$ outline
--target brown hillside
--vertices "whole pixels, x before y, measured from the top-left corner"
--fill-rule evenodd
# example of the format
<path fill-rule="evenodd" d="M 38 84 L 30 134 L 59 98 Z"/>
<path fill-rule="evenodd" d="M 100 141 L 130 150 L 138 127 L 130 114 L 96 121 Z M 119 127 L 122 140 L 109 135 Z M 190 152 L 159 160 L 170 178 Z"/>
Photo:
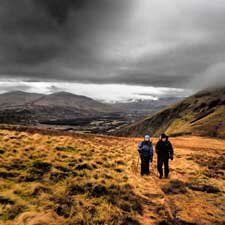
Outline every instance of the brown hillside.
<path fill-rule="evenodd" d="M 171 162 L 171 172 L 170 179 L 159 180 L 156 170 L 156 157 L 151 168 L 151 176 L 142 178 L 139 174 L 138 157 L 136 147 L 140 139 L 134 138 L 122 138 L 77 134 L 71 135 L 42 131 L 29 133 L 16 131 L 0 130 L 0 225 L 11 225 L 150 225 L 181 225 L 221 225 L 225 224 L 224 215 L 225 210 L 224 159 L 225 144 L 224 140 L 194 137 L 171 138 L 175 151 L 174 161 Z"/>
<path fill-rule="evenodd" d="M 225 124 L 224 120 L 225 116 L 225 88 L 221 88 L 219 89 L 213 89 L 200 92 L 190 97 L 155 114 L 145 118 L 121 129 L 117 134 L 120 135 L 124 135 L 139 136 L 148 133 L 158 136 L 160 133 L 165 132 L 170 135 L 182 135 L 186 134 L 193 135 L 207 136 L 225 138 Z"/>

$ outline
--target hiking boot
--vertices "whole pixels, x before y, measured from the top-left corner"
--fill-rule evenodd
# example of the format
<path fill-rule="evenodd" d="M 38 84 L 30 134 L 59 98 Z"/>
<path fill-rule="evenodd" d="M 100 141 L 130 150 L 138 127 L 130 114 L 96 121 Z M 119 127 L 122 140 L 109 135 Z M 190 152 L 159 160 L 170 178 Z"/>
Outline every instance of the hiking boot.
<path fill-rule="evenodd" d="M 161 175 L 160 174 L 159 179 L 162 179 L 164 177 Z"/>

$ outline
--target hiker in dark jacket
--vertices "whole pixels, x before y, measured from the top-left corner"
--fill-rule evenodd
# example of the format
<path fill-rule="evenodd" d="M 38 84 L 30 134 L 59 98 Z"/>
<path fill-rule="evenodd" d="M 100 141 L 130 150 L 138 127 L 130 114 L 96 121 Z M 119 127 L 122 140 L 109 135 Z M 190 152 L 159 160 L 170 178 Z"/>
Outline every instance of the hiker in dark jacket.
<path fill-rule="evenodd" d="M 168 178 L 169 172 L 169 159 L 173 160 L 173 156 L 174 150 L 173 152 L 173 147 L 169 140 L 168 141 L 168 136 L 164 134 L 162 134 L 159 141 L 158 142 L 156 146 L 157 160 L 157 166 L 159 174 L 160 174 L 159 178 L 161 179 L 163 176 L 163 165 L 164 167 L 164 172 L 165 178 Z"/>
<path fill-rule="evenodd" d="M 144 139 L 145 140 L 138 145 L 138 150 L 140 155 L 141 161 L 141 175 L 148 175 L 150 174 L 149 165 L 153 160 L 153 146 L 149 135 L 145 135 Z"/>

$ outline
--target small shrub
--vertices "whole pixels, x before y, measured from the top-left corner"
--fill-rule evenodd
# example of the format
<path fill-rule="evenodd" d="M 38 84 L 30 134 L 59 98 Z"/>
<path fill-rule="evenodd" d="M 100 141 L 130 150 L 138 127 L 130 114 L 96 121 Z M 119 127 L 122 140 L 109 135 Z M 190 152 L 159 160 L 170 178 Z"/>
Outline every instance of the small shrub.
<path fill-rule="evenodd" d="M 178 218 L 172 219 L 168 218 L 170 219 L 163 220 L 159 222 L 158 221 L 158 225 L 198 225 L 198 224 L 194 222 L 190 222 L 183 220 L 182 220 Z"/>
<path fill-rule="evenodd" d="M 11 172 L 1 171 L 0 173 L 0 177 L 6 179 L 14 178 L 19 176 L 20 174 L 16 172 Z"/>
<path fill-rule="evenodd" d="M 169 225 L 169 223 L 165 220 L 161 220 L 163 221 L 158 222 L 158 225 Z"/>
<path fill-rule="evenodd" d="M 207 156 L 203 157 L 200 155 L 195 155 L 194 157 L 194 161 L 200 165 L 206 167 L 204 173 L 204 175 L 211 178 L 211 177 L 216 178 L 224 178 L 225 162 L 225 155 L 218 156 L 212 157 L 214 156 Z"/>
<path fill-rule="evenodd" d="M 5 150 L 1 149 L 0 150 L 0 154 L 4 154 L 5 152 Z"/>
<path fill-rule="evenodd" d="M 69 173 L 57 172 L 53 172 L 50 174 L 50 178 L 49 179 L 54 182 L 58 182 L 63 180 L 67 178 L 69 175 Z"/>
<path fill-rule="evenodd" d="M 120 168 L 116 168 L 115 171 L 119 173 L 122 173 L 123 171 L 124 170 Z"/>
<path fill-rule="evenodd" d="M 108 190 L 107 189 L 104 185 L 98 184 L 94 186 L 90 191 L 90 195 L 93 197 L 100 197 L 108 194 Z"/>
<path fill-rule="evenodd" d="M 28 171 L 30 175 L 27 178 L 26 176 L 26 181 L 32 181 L 36 180 L 41 179 L 44 174 L 49 172 L 51 169 L 52 165 L 50 163 L 44 162 L 37 160 L 39 161 L 34 161 L 31 166 L 31 167 Z"/>
<path fill-rule="evenodd" d="M 122 218 L 121 222 L 117 223 L 120 225 L 140 225 L 140 223 L 135 219 L 131 217 L 127 216 L 123 217 L 125 218 Z"/>
<path fill-rule="evenodd" d="M 66 149 L 66 147 L 62 146 L 58 146 L 54 148 L 58 151 L 65 151 Z"/>
<path fill-rule="evenodd" d="M 80 164 L 75 167 L 75 169 L 80 170 L 92 170 L 93 169 L 92 166 L 86 163 L 82 163 L 84 164 Z"/>
<path fill-rule="evenodd" d="M 188 184 L 188 187 L 193 190 L 196 191 L 204 192 L 209 193 L 219 193 L 220 191 L 220 189 L 216 187 L 211 185 L 199 184 Z"/>
<path fill-rule="evenodd" d="M 69 172 L 72 170 L 68 168 L 63 166 L 57 165 L 59 166 L 55 166 L 55 168 L 63 172 Z"/>
<path fill-rule="evenodd" d="M 85 186 L 77 184 L 74 184 L 70 186 L 67 191 L 68 195 L 75 195 L 84 194 L 86 192 L 85 187 Z"/>
<path fill-rule="evenodd" d="M 17 160 L 19 159 L 16 160 L 9 164 L 5 166 L 8 170 L 22 170 L 26 168 L 27 167 L 25 163 L 26 162 L 24 162 L 21 160 Z"/>
<path fill-rule="evenodd" d="M 0 204 L 7 205 L 7 204 L 12 205 L 15 203 L 14 201 L 8 198 L 1 196 L 0 197 Z"/>
<path fill-rule="evenodd" d="M 37 186 L 33 189 L 33 190 L 31 194 L 33 196 L 37 196 L 44 192 L 45 193 L 50 193 L 51 191 L 52 190 L 47 187 L 41 186 L 43 185 L 39 185 Z"/>
<path fill-rule="evenodd" d="M 96 161 L 96 164 L 101 165 L 103 165 L 103 162 L 101 161 Z"/>
<path fill-rule="evenodd" d="M 56 207 L 55 208 L 55 212 L 58 214 L 56 215 L 63 216 L 64 218 L 68 218 L 70 216 L 72 208 L 74 203 L 73 199 L 69 196 L 66 196 L 62 197 L 57 197 L 54 199 L 53 199 L 55 203 Z"/>
<path fill-rule="evenodd" d="M 35 163 L 34 161 L 32 167 L 38 170 L 43 172 L 44 173 L 49 172 L 51 169 L 51 164 L 46 162 L 39 161 L 35 161 Z"/>
<path fill-rule="evenodd" d="M 89 197 L 97 198 L 104 197 L 104 201 L 105 200 L 111 204 L 126 211 L 130 211 L 132 210 L 137 212 L 142 215 L 143 210 L 139 197 L 134 194 L 131 187 L 128 185 L 112 185 L 108 186 L 101 184 L 86 183 L 84 184 L 74 184 L 68 187 L 67 194 L 70 195 L 88 194 Z M 129 201 L 129 206 L 124 204 Z"/>
<path fill-rule="evenodd" d="M 117 160 L 115 163 L 118 165 L 125 165 L 125 162 L 121 160 Z"/>
<path fill-rule="evenodd" d="M 20 214 L 24 211 L 25 207 L 21 205 L 16 205 L 12 207 L 7 211 L 7 216 L 9 220 L 13 220 L 14 219 Z"/>
<path fill-rule="evenodd" d="M 188 160 L 193 160 L 193 156 L 189 156 L 185 159 Z"/>
<path fill-rule="evenodd" d="M 106 200 L 112 204 L 122 209 L 124 208 L 123 202 L 129 202 L 130 208 L 134 211 L 140 213 L 138 214 L 142 214 L 143 210 L 139 197 L 135 195 L 133 191 L 132 192 L 132 187 L 129 185 L 121 185 L 123 186 L 117 185 L 110 185 L 107 190 L 108 192 L 106 196 L 105 197 Z"/>
<path fill-rule="evenodd" d="M 129 203 L 124 201 L 123 200 L 120 204 L 120 208 L 124 211 L 129 212 L 131 212 L 131 207 Z"/>
<path fill-rule="evenodd" d="M 8 220 L 12 220 L 16 218 L 17 216 L 23 212 L 24 212 L 25 208 L 24 206 L 20 205 L 13 205 L 15 204 L 11 205 L 11 206 L 6 208 L 2 211 L 0 215 L 0 219 L 4 221 Z"/>
<path fill-rule="evenodd" d="M 163 187 L 162 188 L 163 192 L 166 194 L 183 194 L 187 192 L 186 184 L 183 182 L 179 180 L 171 180 L 170 182 Z"/>
<path fill-rule="evenodd" d="M 62 151 L 73 152 L 78 150 L 74 147 L 72 146 L 58 146 L 54 148 L 58 151 Z"/>

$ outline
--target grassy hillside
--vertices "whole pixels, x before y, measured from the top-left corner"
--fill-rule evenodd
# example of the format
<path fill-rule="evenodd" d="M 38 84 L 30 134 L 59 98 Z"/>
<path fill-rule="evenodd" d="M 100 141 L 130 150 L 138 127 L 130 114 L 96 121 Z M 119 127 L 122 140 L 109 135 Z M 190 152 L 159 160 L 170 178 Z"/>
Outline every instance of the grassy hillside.
<path fill-rule="evenodd" d="M 184 134 L 195 135 L 216 137 L 225 138 L 225 124 L 224 120 L 225 116 L 225 88 L 221 88 L 219 89 L 213 89 L 200 92 L 195 95 L 190 97 L 155 114 L 147 117 L 135 123 L 125 127 L 121 129 L 118 133 L 118 135 L 128 135 L 135 136 L 142 135 L 146 133 L 150 133 L 157 136 L 161 134 L 159 133 L 165 132 L 170 135 L 182 135 Z"/>
<path fill-rule="evenodd" d="M 30 132 L 0 130 L 0 225 L 35 225 L 39 224 L 50 225 L 82 225 L 103 224 L 107 225 L 170 224 L 195 224 L 199 225 L 224 224 L 225 198 L 224 172 L 225 168 L 225 141 L 220 140 L 189 137 L 172 139 L 175 149 L 175 158 L 171 165 L 171 179 L 158 180 L 155 166 L 155 159 L 150 177 L 140 177 L 138 171 L 138 161 L 136 146 L 140 139 L 122 138 L 88 135 L 66 135 L 66 133 L 50 133 L 46 131 L 27 130 Z"/>

